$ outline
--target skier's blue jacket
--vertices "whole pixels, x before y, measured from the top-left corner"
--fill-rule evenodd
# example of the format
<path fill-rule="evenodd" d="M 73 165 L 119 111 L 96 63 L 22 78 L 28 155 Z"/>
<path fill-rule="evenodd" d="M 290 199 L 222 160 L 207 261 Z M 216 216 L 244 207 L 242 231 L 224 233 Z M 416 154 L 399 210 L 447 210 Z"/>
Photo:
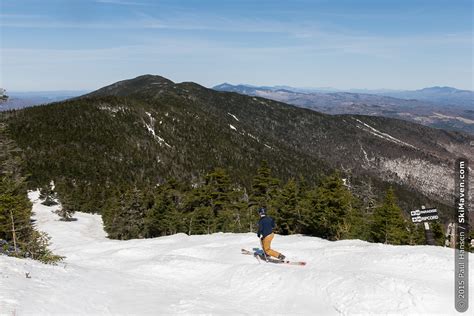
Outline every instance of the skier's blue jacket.
<path fill-rule="evenodd" d="M 274 228 L 275 228 L 275 224 L 274 219 L 268 216 L 264 216 L 262 217 L 261 217 L 258 223 L 258 230 L 257 235 L 258 237 L 262 236 L 262 238 L 264 238 L 272 233 Z"/>

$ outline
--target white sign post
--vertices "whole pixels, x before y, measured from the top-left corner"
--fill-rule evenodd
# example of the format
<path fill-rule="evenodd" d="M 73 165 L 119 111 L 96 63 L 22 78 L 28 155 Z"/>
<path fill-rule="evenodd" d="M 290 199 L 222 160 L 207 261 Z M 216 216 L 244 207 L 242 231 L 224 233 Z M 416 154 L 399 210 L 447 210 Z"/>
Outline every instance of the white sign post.
<path fill-rule="evenodd" d="M 438 220 L 439 216 L 436 208 L 428 208 L 428 209 L 423 206 L 419 209 L 410 212 L 411 218 L 413 223 L 422 223 L 424 224 L 426 240 L 427 240 L 427 244 L 432 245 L 436 244 L 435 243 L 432 233 L 430 230 L 429 223 L 431 221 Z"/>

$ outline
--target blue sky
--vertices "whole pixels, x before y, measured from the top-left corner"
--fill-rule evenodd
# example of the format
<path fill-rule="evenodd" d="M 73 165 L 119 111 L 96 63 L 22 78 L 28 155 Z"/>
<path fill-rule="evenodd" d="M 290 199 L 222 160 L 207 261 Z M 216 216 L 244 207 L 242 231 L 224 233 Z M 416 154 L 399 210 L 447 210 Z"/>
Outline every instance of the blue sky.
<path fill-rule="evenodd" d="M 473 90 L 473 9 L 471 0 L 288 0 L 282 1 L 252 0 L 218 1 L 196 0 L 0 0 L 1 54 L 0 86 L 10 90 L 64 90 L 94 89 L 117 81 L 147 73 L 162 75 L 176 82 L 193 81 L 206 86 L 211 86 L 224 82 L 307 87 L 416 89 L 436 85 L 444 85 Z"/>

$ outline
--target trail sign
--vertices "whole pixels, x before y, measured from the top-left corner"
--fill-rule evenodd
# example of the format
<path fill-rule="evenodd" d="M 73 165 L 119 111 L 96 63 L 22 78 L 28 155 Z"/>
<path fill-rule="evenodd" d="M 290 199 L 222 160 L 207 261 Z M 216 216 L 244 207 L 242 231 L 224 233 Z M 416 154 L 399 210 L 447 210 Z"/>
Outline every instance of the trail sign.
<path fill-rule="evenodd" d="M 428 209 L 420 209 L 413 211 L 410 212 L 412 221 L 414 223 L 425 222 L 437 220 L 439 219 L 438 212 L 436 208 L 430 208 Z"/>

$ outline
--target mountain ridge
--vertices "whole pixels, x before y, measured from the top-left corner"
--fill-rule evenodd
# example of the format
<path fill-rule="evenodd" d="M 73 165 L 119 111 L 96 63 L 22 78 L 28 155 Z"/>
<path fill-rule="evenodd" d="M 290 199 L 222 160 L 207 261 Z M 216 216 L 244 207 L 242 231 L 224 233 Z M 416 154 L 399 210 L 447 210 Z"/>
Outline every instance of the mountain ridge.
<path fill-rule="evenodd" d="M 357 192 L 368 195 L 368 190 L 380 190 L 392 184 L 398 190 L 402 204 L 407 208 L 423 203 L 443 207 L 451 204 L 452 198 L 450 192 L 454 185 L 452 175 L 454 157 L 474 155 L 473 150 L 468 144 L 474 137 L 466 134 L 433 129 L 409 122 L 387 118 L 355 115 L 329 115 L 271 100 L 229 92 L 218 92 L 191 82 L 176 83 L 159 76 L 147 75 L 115 83 L 75 99 L 13 112 L 4 112 L 12 135 L 28 158 L 28 170 L 33 176 L 33 184 L 42 185 L 65 177 L 72 181 L 82 181 L 87 194 L 100 194 L 106 187 L 118 182 L 145 183 L 152 186 L 163 182 L 170 177 L 183 178 L 199 184 L 206 173 L 218 166 L 225 166 L 234 180 L 248 187 L 253 173 L 262 160 L 267 160 L 275 175 L 286 181 L 290 178 L 303 176 L 313 183 L 332 170 L 339 169 Z M 88 188 L 97 178 L 110 183 L 101 187 Z M 443 213 L 446 220 L 449 213 Z"/>
<path fill-rule="evenodd" d="M 432 127 L 466 132 L 474 134 L 474 98 L 467 98 L 458 105 L 447 105 L 456 102 L 451 93 L 444 92 L 440 97 L 447 102 L 432 103 L 429 96 L 434 88 L 429 88 L 424 92 L 415 92 L 424 94 L 425 99 L 415 100 L 416 95 L 410 95 L 403 99 L 399 92 L 392 92 L 383 94 L 375 94 L 338 91 L 328 92 L 321 91 L 317 92 L 300 91 L 292 89 L 279 89 L 271 87 L 259 87 L 243 85 L 234 85 L 226 84 L 213 87 L 218 91 L 229 91 L 254 96 L 258 96 L 291 104 L 329 114 L 356 114 L 388 117 L 402 119 Z M 465 94 L 461 89 L 454 94 Z M 474 96 L 472 92 L 465 93 Z"/>
<path fill-rule="evenodd" d="M 367 89 L 356 88 L 344 89 L 329 87 L 297 87 L 285 85 L 276 85 L 272 86 L 264 85 L 256 85 L 243 83 L 233 84 L 229 82 L 223 82 L 223 83 L 212 86 L 212 89 L 218 90 L 224 87 L 237 87 L 241 86 L 245 87 L 263 89 L 267 89 L 274 90 L 283 89 L 296 92 L 300 92 L 304 91 L 311 92 L 318 92 L 322 91 L 333 92 L 346 92 L 351 93 L 374 94 L 379 94 L 384 95 L 385 93 L 418 92 L 442 92 L 461 93 L 466 92 L 473 93 L 473 90 L 463 89 L 459 89 L 454 87 L 448 86 L 431 86 L 418 89 L 411 90 L 401 89 Z"/>

